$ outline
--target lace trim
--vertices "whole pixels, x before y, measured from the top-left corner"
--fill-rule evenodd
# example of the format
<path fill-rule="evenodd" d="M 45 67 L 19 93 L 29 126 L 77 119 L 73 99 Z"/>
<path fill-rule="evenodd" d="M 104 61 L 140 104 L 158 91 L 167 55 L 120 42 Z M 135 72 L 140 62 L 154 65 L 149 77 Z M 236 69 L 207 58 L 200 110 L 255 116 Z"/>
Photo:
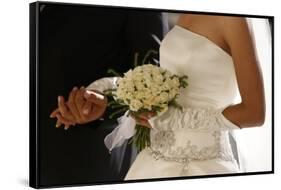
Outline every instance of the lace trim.
<path fill-rule="evenodd" d="M 185 129 L 201 131 L 227 130 L 233 128 L 237 128 L 237 127 L 226 125 L 224 117 L 222 114 L 223 109 L 205 108 L 185 108 L 181 110 L 174 108 L 169 108 L 169 110 L 162 115 L 157 116 L 149 120 L 150 124 L 152 125 L 154 129 L 162 130 L 166 130 L 170 129 L 175 130 L 185 128 Z M 165 120 L 169 117 L 169 121 Z"/>
<path fill-rule="evenodd" d="M 218 129 L 224 127 L 224 124 L 220 121 L 219 117 L 220 118 L 222 110 L 218 109 L 220 110 L 209 108 L 205 109 L 207 108 L 202 109 L 198 108 L 194 109 L 195 108 L 187 108 L 183 111 L 184 113 L 184 117 L 182 117 L 182 119 L 181 123 L 189 124 L 187 125 L 177 125 L 181 127 L 179 128 L 184 128 L 188 127 L 189 129 L 204 130 L 214 129 L 214 127 Z"/>
<path fill-rule="evenodd" d="M 181 147 L 175 147 L 175 143 L 176 141 L 174 131 L 170 129 L 171 130 L 159 131 L 152 135 L 151 136 L 151 146 L 149 149 L 150 153 L 155 160 L 161 159 L 167 161 L 172 161 L 184 164 L 183 165 L 183 170 L 188 170 L 188 165 L 191 160 L 198 160 L 200 161 L 218 158 L 222 159 L 226 161 L 231 161 L 235 160 L 232 154 L 230 154 L 222 150 L 220 143 L 221 135 L 220 131 L 215 131 L 211 134 L 214 138 L 215 143 L 209 146 L 204 147 L 199 149 L 197 145 L 192 144 L 190 140 L 188 140 L 185 146 Z"/>

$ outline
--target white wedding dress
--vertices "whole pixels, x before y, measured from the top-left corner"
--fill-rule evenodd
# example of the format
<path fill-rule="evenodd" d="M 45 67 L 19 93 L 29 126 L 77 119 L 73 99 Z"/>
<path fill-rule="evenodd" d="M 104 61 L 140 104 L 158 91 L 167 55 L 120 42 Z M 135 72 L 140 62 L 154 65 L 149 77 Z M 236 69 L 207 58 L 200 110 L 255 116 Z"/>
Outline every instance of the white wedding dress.
<path fill-rule="evenodd" d="M 176 24 L 167 34 L 161 43 L 160 48 L 160 66 L 178 75 L 188 75 L 188 86 L 180 91 L 180 95 L 176 101 L 184 108 L 182 110 L 171 107 L 164 113 L 149 120 L 152 127 L 150 135 L 152 146 L 143 150 L 137 155 L 124 180 L 146 179 L 172 177 L 206 175 L 215 174 L 238 173 L 240 170 L 233 154 L 229 138 L 229 131 L 240 128 L 226 118 L 222 113 L 224 109 L 234 103 L 234 100 L 238 93 L 238 87 L 232 57 L 217 45 L 205 37 L 184 28 Z M 110 150 L 120 145 L 134 134 L 134 128 L 135 124 L 133 119 L 129 117 L 123 117 L 119 126 L 110 134 L 105 139 L 105 145 Z M 94 89 L 102 92 L 107 89 L 116 88 L 117 77 L 112 78 L 103 78 L 96 81 L 89 85 L 86 89 Z"/>
<path fill-rule="evenodd" d="M 222 113 L 225 108 L 232 104 L 238 92 L 236 77 L 232 58 L 222 49 L 214 43 L 205 37 L 184 28 L 176 24 L 168 33 L 160 44 L 160 66 L 178 75 L 188 75 L 188 86 L 182 90 L 178 99 L 178 103 L 184 107 L 183 111 L 175 108 L 171 108 L 163 114 L 152 118 L 149 121 L 153 128 L 151 130 L 151 147 L 143 150 L 139 153 L 126 175 L 125 180 L 145 179 L 158 178 L 216 174 L 235 173 L 240 172 L 237 162 L 234 158 L 229 139 L 229 131 L 240 128 L 227 119 Z"/>

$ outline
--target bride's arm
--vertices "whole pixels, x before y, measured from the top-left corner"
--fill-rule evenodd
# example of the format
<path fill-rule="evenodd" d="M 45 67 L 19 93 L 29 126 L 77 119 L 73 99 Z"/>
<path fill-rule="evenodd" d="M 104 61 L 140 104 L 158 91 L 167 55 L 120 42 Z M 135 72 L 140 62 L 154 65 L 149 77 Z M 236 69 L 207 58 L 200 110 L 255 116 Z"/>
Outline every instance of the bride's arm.
<path fill-rule="evenodd" d="M 220 24 L 225 40 L 229 47 L 231 52 L 234 64 L 238 86 L 242 100 L 240 104 L 234 105 L 229 107 L 224 110 L 223 114 L 230 120 L 234 123 L 238 125 L 242 128 L 247 127 L 260 126 L 264 123 L 265 117 L 265 100 L 263 83 L 262 74 L 260 70 L 259 62 L 257 56 L 255 52 L 255 47 L 246 21 L 244 18 L 234 17 L 222 17 Z"/>

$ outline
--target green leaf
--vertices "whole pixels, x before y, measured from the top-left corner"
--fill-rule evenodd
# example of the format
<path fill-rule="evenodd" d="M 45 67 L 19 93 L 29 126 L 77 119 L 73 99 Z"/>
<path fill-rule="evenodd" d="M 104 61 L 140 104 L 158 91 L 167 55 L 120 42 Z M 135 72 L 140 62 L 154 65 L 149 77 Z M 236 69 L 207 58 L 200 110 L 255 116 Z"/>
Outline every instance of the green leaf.
<path fill-rule="evenodd" d="M 137 67 L 138 65 L 138 59 L 139 53 L 135 53 L 134 58 L 134 67 Z"/>
<path fill-rule="evenodd" d="M 109 118 L 112 119 L 113 119 L 113 117 L 117 115 L 118 114 L 119 114 L 128 110 L 126 106 L 125 108 L 120 109 L 116 111 L 111 114 L 110 114 Z"/>
<path fill-rule="evenodd" d="M 148 51 L 147 52 L 144 57 L 142 61 L 142 65 L 143 65 L 147 62 L 146 61 L 151 54 L 158 54 L 158 52 L 156 50 L 152 49 Z"/>
<path fill-rule="evenodd" d="M 145 148 L 149 146 L 150 146 L 150 130 L 149 128 L 138 125 L 136 125 L 136 132 L 134 136 L 131 141 L 132 142 L 133 142 L 136 147 L 138 152 L 139 152 Z"/>
<path fill-rule="evenodd" d="M 122 75 L 114 70 L 112 69 L 108 69 L 107 73 L 109 74 L 113 74 L 113 75 L 118 77 L 122 77 Z"/>

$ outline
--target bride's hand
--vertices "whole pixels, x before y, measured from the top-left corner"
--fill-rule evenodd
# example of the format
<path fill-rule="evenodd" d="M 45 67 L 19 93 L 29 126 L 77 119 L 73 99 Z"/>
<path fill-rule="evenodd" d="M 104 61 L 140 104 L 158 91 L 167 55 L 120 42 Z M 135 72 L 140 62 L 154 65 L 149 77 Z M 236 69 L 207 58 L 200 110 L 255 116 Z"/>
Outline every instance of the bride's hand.
<path fill-rule="evenodd" d="M 52 118 L 57 118 L 58 120 L 56 127 L 60 127 L 62 123 L 64 125 L 67 130 L 70 126 L 74 126 L 76 124 L 84 124 L 99 119 L 104 113 L 106 109 L 107 103 L 107 98 L 99 93 L 93 91 L 89 91 L 82 87 L 79 89 L 76 87 L 70 92 L 68 102 L 65 102 L 63 95 L 58 97 L 58 108 L 53 111 L 50 116 Z"/>
<path fill-rule="evenodd" d="M 137 115 L 132 115 L 132 116 L 135 120 L 137 124 L 145 127 L 152 128 L 148 121 L 151 117 L 155 116 L 157 114 L 154 112 L 144 112 L 146 113 L 142 113 Z"/>

